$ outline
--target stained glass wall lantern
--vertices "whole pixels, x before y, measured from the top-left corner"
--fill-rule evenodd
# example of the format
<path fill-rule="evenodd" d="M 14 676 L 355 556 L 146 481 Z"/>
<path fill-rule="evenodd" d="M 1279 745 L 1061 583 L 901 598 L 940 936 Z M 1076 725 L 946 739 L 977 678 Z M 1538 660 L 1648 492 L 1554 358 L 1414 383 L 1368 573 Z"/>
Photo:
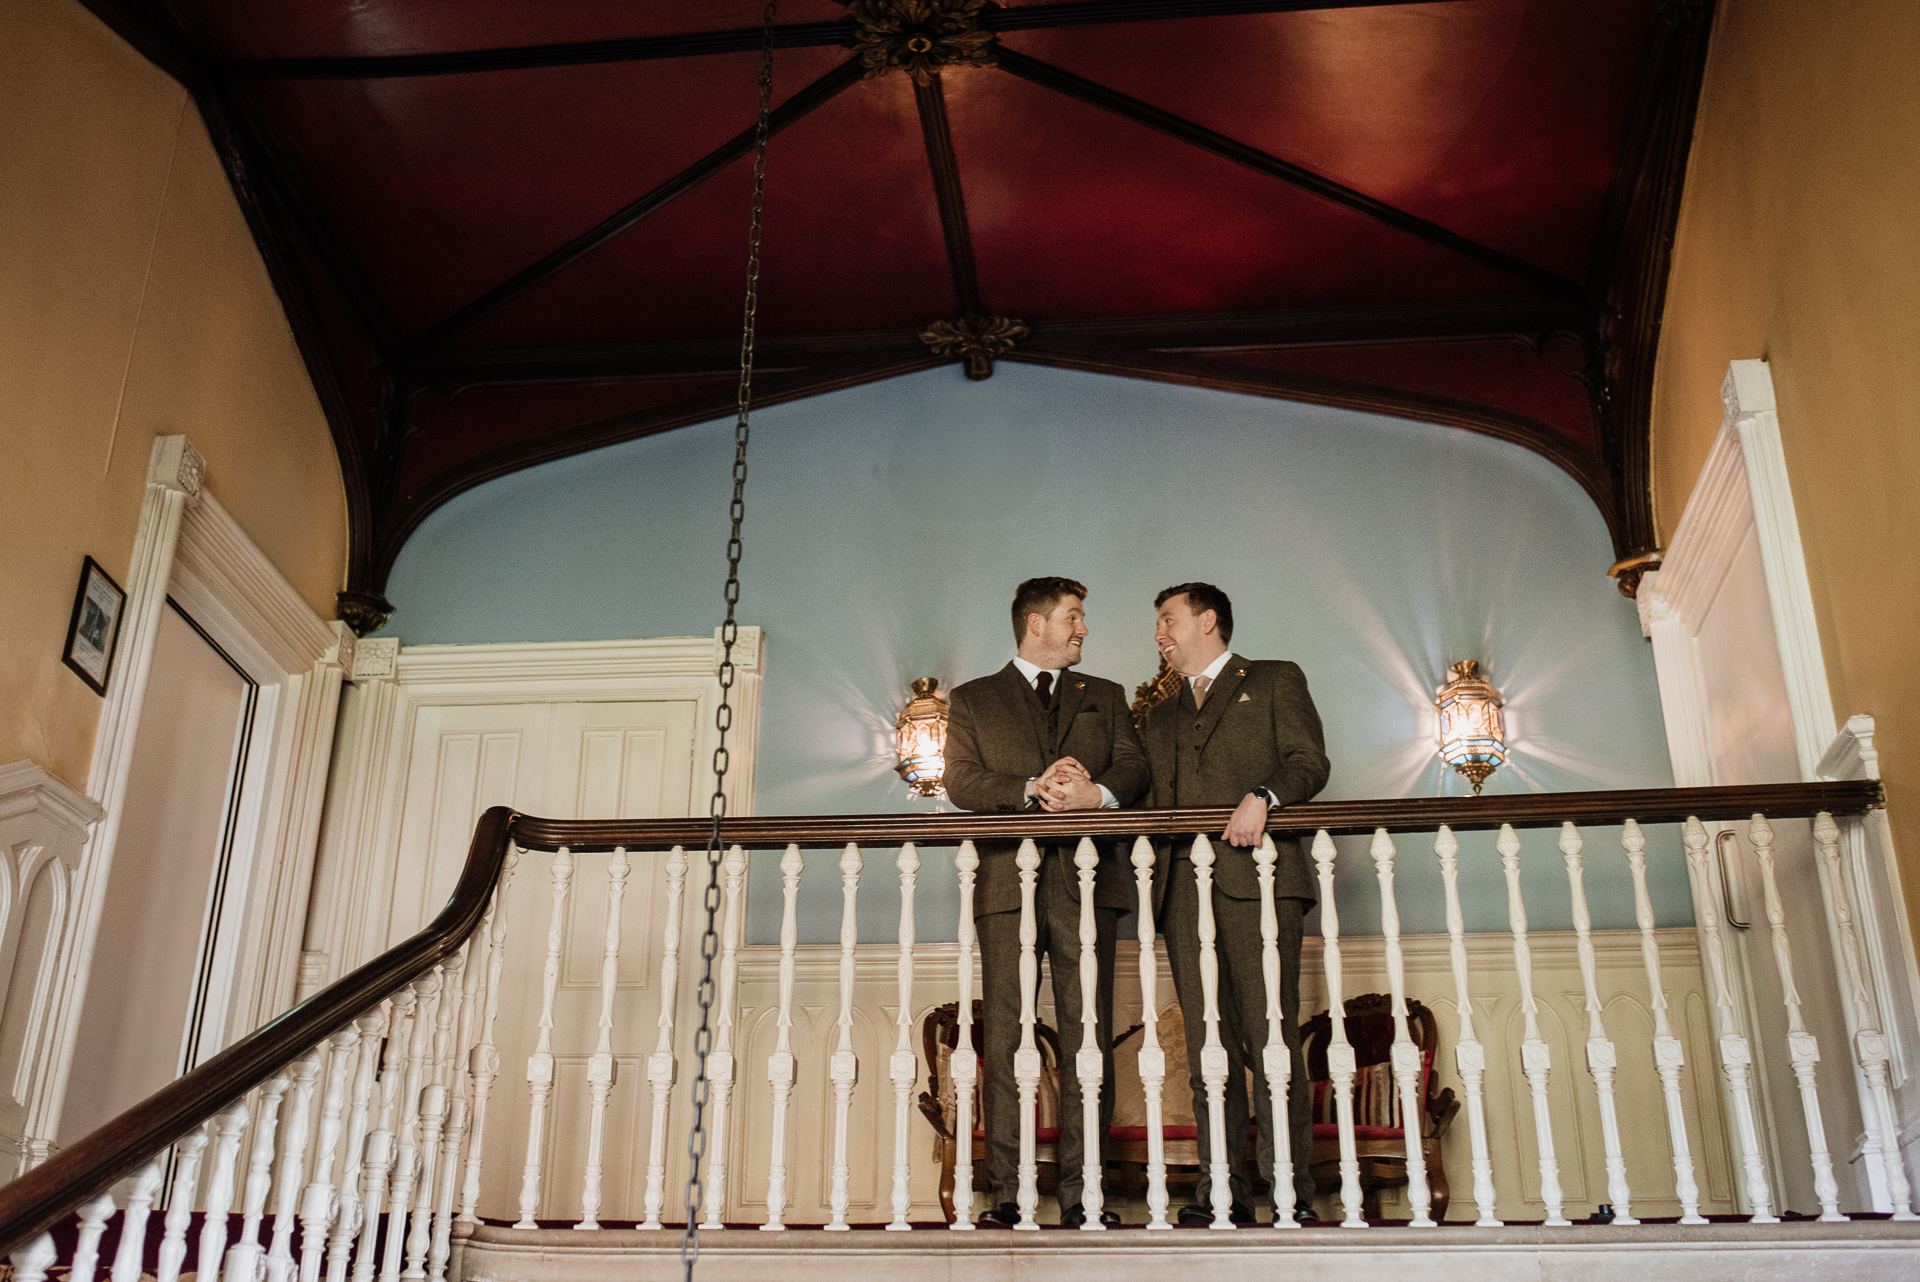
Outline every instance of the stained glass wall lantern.
<path fill-rule="evenodd" d="M 1439 715 L 1439 757 L 1471 782 L 1474 795 L 1479 795 L 1485 779 L 1507 760 L 1500 693 L 1480 672 L 1477 660 L 1464 660 L 1451 665 L 1451 677 L 1438 693 L 1435 704 Z"/>
<path fill-rule="evenodd" d="M 941 791 L 945 766 L 945 749 L 949 718 L 949 704 L 938 692 L 938 678 L 924 677 L 912 682 L 914 697 L 899 714 L 894 727 L 898 760 L 897 772 L 916 795 L 933 796 Z"/>

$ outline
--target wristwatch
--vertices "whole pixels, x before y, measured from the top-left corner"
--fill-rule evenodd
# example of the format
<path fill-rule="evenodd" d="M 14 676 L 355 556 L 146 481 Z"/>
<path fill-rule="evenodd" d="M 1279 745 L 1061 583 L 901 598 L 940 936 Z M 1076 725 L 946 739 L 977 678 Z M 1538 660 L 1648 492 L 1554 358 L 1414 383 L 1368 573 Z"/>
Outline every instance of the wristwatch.
<path fill-rule="evenodd" d="M 1258 797 L 1265 801 L 1270 809 L 1279 808 L 1281 803 L 1277 795 L 1263 785 L 1250 790 L 1248 795 Z"/>

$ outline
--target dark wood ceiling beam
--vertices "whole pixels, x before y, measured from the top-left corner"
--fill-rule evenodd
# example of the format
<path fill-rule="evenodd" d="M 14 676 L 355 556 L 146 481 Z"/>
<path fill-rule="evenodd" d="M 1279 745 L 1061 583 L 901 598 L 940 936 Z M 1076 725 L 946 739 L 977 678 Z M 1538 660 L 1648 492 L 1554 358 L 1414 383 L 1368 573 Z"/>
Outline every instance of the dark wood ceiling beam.
<path fill-rule="evenodd" d="M 411 54 L 233 60 L 218 68 L 221 75 L 241 79 L 362 80 L 466 74 L 707 56 L 758 50 L 764 35 L 761 27 L 673 35 Z M 1095 0 L 1089 3 L 1054 3 L 985 11 L 980 26 L 992 31 L 1012 31 L 1201 17 L 1379 7 L 1405 0 Z M 853 20 L 786 24 L 776 28 L 776 48 L 822 47 L 847 44 L 855 29 Z M 1457 0 L 1424 0 L 1428 3 L 1451 3 Z"/>
<path fill-rule="evenodd" d="M 955 155 L 942 78 L 936 73 L 924 84 L 915 82 L 915 96 L 959 311 L 963 314 L 983 312 L 976 262 L 957 159 Z"/>
<path fill-rule="evenodd" d="M 1001 46 L 997 51 L 997 66 L 1003 71 L 1165 134 L 1227 160 L 1289 184 L 1399 230 L 1533 284 L 1557 296 L 1577 300 L 1585 298 L 1579 284 L 1365 194 L 1162 109 L 1032 57 Z"/>
<path fill-rule="evenodd" d="M 1196 352 L 1510 338 L 1536 342 L 1555 333 L 1583 337 L 1592 330 L 1593 314 L 1583 306 L 1552 299 L 1522 298 L 1407 305 L 1114 317 L 1030 322 L 1030 342 L 1097 342 L 1116 348 L 1173 352 Z M 452 392 L 475 387 L 599 382 L 729 373 L 738 368 L 738 338 L 718 337 L 644 343 L 440 353 L 405 366 L 399 374 L 412 387 Z M 790 367 L 853 354 L 907 353 L 924 349 L 915 331 L 867 330 L 802 334 L 762 334 L 755 339 L 758 363 Z"/>
<path fill-rule="evenodd" d="M 431 351 L 516 297 L 528 291 L 723 170 L 754 149 L 757 129 L 751 125 L 726 143 L 591 228 L 475 299 L 426 331 L 412 344 L 412 355 Z M 768 120 L 769 136 L 779 133 L 862 78 L 862 66 L 851 59 L 836 66 L 772 110 Z"/>

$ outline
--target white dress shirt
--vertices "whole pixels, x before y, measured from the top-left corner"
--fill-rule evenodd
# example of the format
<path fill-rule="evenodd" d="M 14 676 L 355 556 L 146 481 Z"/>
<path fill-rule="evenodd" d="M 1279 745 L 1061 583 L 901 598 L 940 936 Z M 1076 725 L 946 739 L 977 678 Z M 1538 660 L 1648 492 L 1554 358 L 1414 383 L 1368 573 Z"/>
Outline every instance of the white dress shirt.
<path fill-rule="evenodd" d="M 1044 672 L 1051 672 L 1053 678 L 1050 698 L 1059 698 L 1060 683 L 1066 669 L 1042 669 L 1016 654 L 1013 661 L 1029 685 L 1037 689 L 1038 678 Z M 1096 783 L 1102 798 L 1101 809 L 1118 809 L 1117 797 L 1104 785 Z M 1035 780 L 1030 779 L 1025 786 L 1025 795 L 1030 801 L 1033 797 Z"/>

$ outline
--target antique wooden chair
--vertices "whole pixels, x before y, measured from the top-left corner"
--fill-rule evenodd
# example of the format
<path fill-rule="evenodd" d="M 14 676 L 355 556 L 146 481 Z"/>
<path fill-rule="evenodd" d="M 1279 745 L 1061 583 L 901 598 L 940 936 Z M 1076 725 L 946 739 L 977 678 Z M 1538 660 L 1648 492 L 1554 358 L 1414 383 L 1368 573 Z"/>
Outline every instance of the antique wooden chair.
<path fill-rule="evenodd" d="M 919 1094 L 918 1107 L 936 1132 L 936 1149 L 941 1171 L 938 1196 L 946 1221 L 955 1220 L 955 1170 L 957 1157 L 955 1090 L 949 1065 L 958 1037 L 958 1002 L 949 1002 L 929 1012 L 922 1022 L 923 1052 L 929 1069 L 928 1090 Z M 1051 1193 L 1058 1185 L 1059 1087 L 1060 1048 L 1056 1032 L 1045 1023 L 1035 1022 L 1035 1040 L 1043 1057 L 1037 1104 L 1036 1159 L 1040 1192 Z M 972 1148 L 975 1191 L 987 1190 L 984 1121 L 979 1104 L 985 1069 L 983 1062 L 974 1090 Z M 971 1032 L 975 1053 L 984 1056 L 982 1001 L 974 999 Z"/>
<path fill-rule="evenodd" d="M 1346 1032 L 1360 1068 L 1355 1085 L 1355 1134 L 1365 1219 L 1380 1220 L 1379 1190 L 1408 1183 L 1404 1131 L 1389 1061 L 1394 1028 L 1389 994 L 1365 994 L 1346 1001 Z M 1431 1215 L 1437 1222 L 1444 1219 L 1451 1193 L 1442 1158 L 1442 1142 L 1460 1105 L 1451 1088 L 1438 1091 L 1433 1066 L 1439 1043 L 1437 1023 L 1430 1009 L 1411 998 L 1407 1002 L 1408 1034 L 1422 1052 L 1422 1073 L 1416 1096 L 1420 1112 L 1416 1119 L 1431 1195 Z M 1340 1183 L 1337 1115 L 1328 1077 L 1326 1048 L 1331 1036 L 1330 1013 L 1322 1012 L 1302 1025 L 1308 1072 L 1314 1091 L 1314 1134 L 1312 1170 L 1320 1192 L 1338 1194 Z"/>

